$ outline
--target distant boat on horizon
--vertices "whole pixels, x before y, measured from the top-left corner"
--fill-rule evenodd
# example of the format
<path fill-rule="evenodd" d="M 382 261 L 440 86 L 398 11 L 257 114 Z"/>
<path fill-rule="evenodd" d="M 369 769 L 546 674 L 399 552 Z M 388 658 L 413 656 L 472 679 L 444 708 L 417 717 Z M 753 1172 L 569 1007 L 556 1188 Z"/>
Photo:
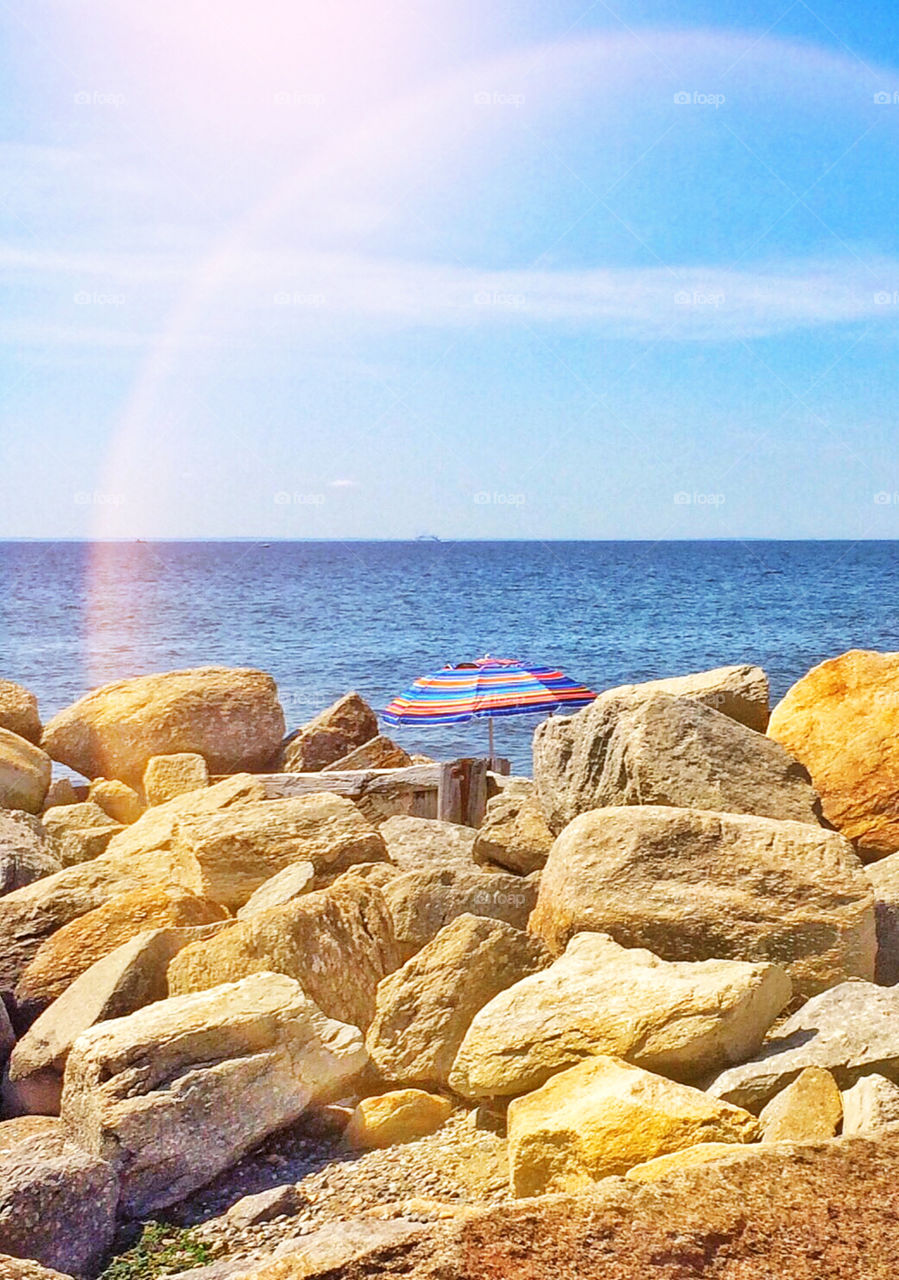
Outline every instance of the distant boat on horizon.
<path fill-rule="evenodd" d="M 441 542 L 442 540 L 437 534 L 419 534 L 414 540 L 418 542 Z"/>

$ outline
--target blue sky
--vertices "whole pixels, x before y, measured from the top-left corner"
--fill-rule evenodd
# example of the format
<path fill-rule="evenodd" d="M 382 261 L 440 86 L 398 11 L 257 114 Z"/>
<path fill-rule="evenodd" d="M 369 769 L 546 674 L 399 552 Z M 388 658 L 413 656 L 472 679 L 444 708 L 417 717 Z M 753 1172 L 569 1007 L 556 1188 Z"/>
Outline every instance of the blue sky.
<path fill-rule="evenodd" d="M 374 0 L 312 5 L 302 0 L 3 0 L 0 279 L 0 537 L 411 537 L 427 532 L 450 538 L 898 537 L 899 102 L 898 17 L 892 4 L 718 3 L 474 3 L 468 0 Z"/>

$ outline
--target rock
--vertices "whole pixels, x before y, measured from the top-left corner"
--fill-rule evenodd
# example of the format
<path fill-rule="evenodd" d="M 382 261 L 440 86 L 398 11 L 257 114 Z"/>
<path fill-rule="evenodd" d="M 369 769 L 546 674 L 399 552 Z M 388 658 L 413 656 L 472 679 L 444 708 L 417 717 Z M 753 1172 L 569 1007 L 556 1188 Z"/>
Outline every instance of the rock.
<path fill-rule="evenodd" d="M 71 1280 L 71 1277 L 63 1276 L 60 1272 L 44 1267 L 30 1259 L 25 1258 L 19 1259 L 0 1253 L 0 1277 L 4 1280 Z"/>
<path fill-rule="evenodd" d="M 570 717 L 550 717 L 538 726 L 534 736 L 534 777 L 548 825 L 557 834 L 580 813 L 607 806 L 658 805 L 746 814 L 819 825 L 820 805 L 804 768 L 778 744 L 700 702 L 659 692 L 620 693 L 613 690 L 599 696 L 587 707 Z"/>
<path fill-rule="evenodd" d="M 546 969 L 507 987 L 482 1007 L 471 1022 L 449 1076 L 449 1087 L 466 1097 L 485 1097 L 521 1094 L 536 1089 L 558 1072 L 596 1054 L 614 1055 L 650 1071 L 684 1081 L 695 1080 L 728 1063 L 743 1061 L 757 1050 L 769 1026 L 790 1000 L 792 984 L 778 965 L 715 960 L 692 963 L 667 963 L 643 949 L 624 949 L 603 933 L 580 933 L 571 940 L 563 956 Z"/>
<path fill-rule="evenodd" d="M 719 1075 L 709 1087 L 710 1094 L 755 1111 L 788 1085 L 807 1067 L 820 1067 L 829 1070 L 842 1090 L 866 1074 L 877 1073 L 899 1082 L 899 988 L 882 988 L 866 982 L 850 981 L 841 984 L 810 999 L 798 1012 L 783 1023 L 753 1060 L 731 1068 Z"/>
<path fill-rule="evenodd" d="M 515 1196 L 539 1195 L 550 1192 L 586 1190 L 602 1177 L 624 1173 L 638 1163 L 702 1142 L 753 1142 L 758 1136 L 758 1121 L 746 1111 L 720 1102 L 697 1089 L 667 1080 L 609 1055 L 599 1055 L 556 1075 L 535 1092 L 513 1100 L 507 1109 L 511 1188 Z"/>
<path fill-rule="evenodd" d="M 314 865 L 306 860 L 289 865 L 279 872 L 265 880 L 237 912 L 237 919 L 242 920 L 275 907 L 283 906 L 315 888 L 316 873 Z"/>
<path fill-rule="evenodd" d="M 26 688 L 12 681 L 0 679 L 0 727 L 35 745 L 39 745 L 42 731 L 37 698 Z"/>
<path fill-rule="evenodd" d="M 477 864 L 498 865 L 522 876 L 541 869 L 546 863 L 554 838 L 546 823 L 538 796 L 507 788 L 488 803 L 485 817 L 472 849 Z"/>
<path fill-rule="evenodd" d="M 16 988 L 16 1001 L 23 1018 L 32 1020 L 96 962 L 136 935 L 154 927 L 199 925 L 227 919 L 227 913 L 215 903 L 177 887 L 135 889 L 113 897 L 86 914 L 64 925 L 42 944 L 22 974 Z"/>
<path fill-rule="evenodd" d="M 105 863 L 130 871 L 137 866 L 145 873 L 165 882 L 182 873 L 184 856 L 175 852 L 176 825 L 181 818 L 208 814 L 242 806 L 265 798 L 265 787 L 260 778 L 247 774 L 237 774 L 207 788 L 179 795 L 167 802 L 148 808 L 139 820 L 127 827 L 113 839 L 102 857 Z"/>
<path fill-rule="evenodd" d="M 16 1038 L 5 1003 L 0 1000 L 0 1070 L 4 1066 L 15 1044 Z"/>
<path fill-rule="evenodd" d="M 0 896 L 10 893 L 60 869 L 60 863 L 49 850 L 41 823 L 30 815 L 13 811 L 0 810 Z"/>
<path fill-rule="evenodd" d="M 854 842 L 863 861 L 872 861 L 899 850 L 899 806 L 895 800 L 899 789 L 899 741 L 896 734 L 896 715 L 899 704 L 899 653 L 852 650 L 817 666 L 795 684 L 773 711 L 767 733 L 806 766 L 821 797 L 824 814 L 829 822 Z"/>
<path fill-rule="evenodd" d="M 22 810 L 34 814 L 40 813 L 51 780 L 52 766 L 50 758 L 45 752 L 25 739 L 6 729 L 0 727 L 0 808 Z"/>
<path fill-rule="evenodd" d="M 487 786 L 487 802 L 506 791 L 516 791 L 526 794 L 536 794 L 536 789 L 532 779 L 517 775 L 504 775 L 488 769 L 486 776 Z"/>
<path fill-rule="evenodd" d="M 383 1148 L 416 1140 L 434 1132 L 444 1124 L 452 1110 L 452 1103 L 446 1098 L 414 1088 L 408 1088 L 362 1099 L 355 1109 L 344 1134 L 345 1141 L 350 1147 L 361 1150 Z"/>
<path fill-rule="evenodd" d="M 765 733 L 769 718 L 769 684 L 766 674 L 760 667 L 751 665 L 735 665 L 713 669 L 705 672 L 616 687 L 608 692 L 623 694 L 661 692 L 676 697 L 696 700 L 759 733 Z"/>
<path fill-rule="evenodd" d="M 748 1147 L 743 1155 L 684 1169 L 660 1182 L 641 1183 L 625 1178 L 608 1179 L 585 1195 L 544 1197 L 477 1206 L 450 1221 L 435 1221 L 389 1239 L 353 1235 L 344 1252 L 317 1250 L 313 1241 L 335 1237 L 331 1226 L 305 1237 L 305 1252 L 250 1264 L 252 1280 L 372 1280 L 401 1276 L 406 1280 L 686 1280 L 699 1277 L 727 1280 L 889 1280 L 899 1266 L 897 1163 L 899 1139 L 879 1140 Z M 358 1229 L 358 1223 L 338 1224 L 338 1239 Z M 400 1224 L 366 1220 L 370 1226 L 399 1228 Z"/>
<path fill-rule="evenodd" d="M 342 771 L 402 768 L 411 766 L 412 762 L 411 756 L 384 734 L 379 734 L 326 767 L 326 771 Z"/>
<path fill-rule="evenodd" d="M 92 861 L 67 868 L 39 879 L 0 898 L 0 989 L 14 989 L 22 973 L 43 942 L 65 924 L 84 915 L 116 895 L 147 884 L 147 878 L 136 865 L 130 872 L 96 861 Z"/>
<path fill-rule="evenodd" d="M 111 1165 L 73 1143 L 58 1121 L 47 1121 L 37 1128 L 29 1119 L 12 1120 L 0 1125 L 0 1252 L 32 1259 L 44 1266 L 75 1275 L 92 1274 L 99 1267 L 113 1239 L 119 1185 Z"/>
<path fill-rule="evenodd" d="M 354 691 L 343 696 L 295 733 L 284 744 L 281 767 L 288 772 L 318 772 L 340 760 L 378 735 L 377 717 L 369 705 Z"/>
<path fill-rule="evenodd" d="M 148 805 L 153 806 L 163 804 L 177 796 L 209 787 L 209 773 L 204 755 L 194 752 L 182 752 L 173 754 L 153 756 L 148 762 L 143 774 L 142 787 Z"/>
<path fill-rule="evenodd" d="M 842 1132 L 844 1137 L 867 1136 L 876 1137 L 899 1131 L 899 1085 L 875 1073 L 863 1076 L 842 1094 L 843 1121 Z"/>
<path fill-rule="evenodd" d="M 426 1235 L 426 1227 L 422 1222 L 403 1219 L 381 1220 L 363 1217 L 355 1217 L 348 1220 L 329 1222 L 305 1235 L 284 1242 L 269 1257 L 241 1264 L 237 1280 L 348 1280 L 370 1276 L 385 1280 L 396 1273 L 390 1269 L 393 1260 L 401 1257 L 405 1249 Z M 210 1274 L 193 1276 L 191 1280 L 224 1280 L 223 1276 Z M 188 1272 L 171 1280 L 187 1280 Z M 452 1273 L 444 1272 L 443 1280 L 450 1280 Z"/>
<path fill-rule="evenodd" d="M 402 871 L 442 869 L 450 866 L 471 869 L 473 865 L 473 846 L 478 833 L 475 828 L 440 820 L 402 814 L 389 817 L 380 824 L 379 830 L 385 842 L 389 859 Z"/>
<path fill-rule="evenodd" d="M 540 941 L 504 922 L 466 913 L 453 920 L 398 971 L 384 978 L 377 989 L 376 1010 L 366 1041 L 369 1054 L 386 1080 L 432 1087 L 446 1086 L 458 1050 L 475 1014 L 498 993 L 544 966 L 549 958 Z"/>
<path fill-rule="evenodd" d="M 124 826 L 93 801 L 46 809 L 43 815 L 43 823 L 49 847 L 61 866 L 66 867 L 92 860 L 105 851 L 113 837 L 123 830 Z"/>
<path fill-rule="evenodd" d="M 534 880 L 499 872 L 488 872 L 475 867 L 469 869 L 449 867 L 441 870 L 410 871 L 394 877 L 383 888 L 394 922 L 396 935 L 405 959 L 410 958 L 452 921 L 462 914 L 472 914 L 504 921 L 519 929 L 525 929 L 531 912 L 537 899 L 537 885 Z"/>
<path fill-rule="evenodd" d="M 228 1222 L 239 1229 L 255 1226 L 269 1221 L 276 1217 L 295 1214 L 300 1206 L 300 1198 L 295 1184 L 283 1184 L 255 1194 L 243 1196 L 228 1209 L 226 1216 Z"/>
<path fill-rule="evenodd" d="M 136 1217 L 173 1204 L 235 1162 L 270 1133 L 296 1120 L 309 1104 L 339 1096 L 365 1065 L 366 1055 L 359 1030 L 326 1018 L 293 980 L 281 974 L 257 973 L 239 982 L 154 1003 L 126 1017 L 104 1022 L 83 1033 L 72 1047 L 65 1072 L 61 1116 L 73 1139 L 94 1155 L 109 1159 L 121 1176 L 120 1212 Z"/>
<path fill-rule="evenodd" d="M 773 1097 L 762 1110 L 759 1117 L 764 1142 L 793 1141 L 799 1142 L 828 1139 L 835 1135 L 842 1119 L 842 1102 L 839 1088 L 829 1071 L 816 1067 L 808 1067 L 803 1070 L 792 1083 Z"/>
<path fill-rule="evenodd" d="M 70 778 L 63 777 L 52 781 L 44 800 L 44 810 L 56 807 L 60 807 L 79 803 L 79 796 Z"/>
<path fill-rule="evenodd" d="M 212 939 L 186 947 L 173 960 L 168 973 L 169 989 L 173 995 L 204 990 L 261 971 L 278 972 L 296 980 L 327 1016 L 366 1030 L 374 1015 L 377 984 L 400 965 L 401 959 L 382 892 L 375 886 L 349 873 L 328 887 L 230 925 Z"/>
<path fill-rule="evenodd" d="M 575 819 L 557 839 L 541 877 L 539 896 L 529 925 L 558 954 L 575 933 L 585 930 L 607 932 L 622 946 L 644 946 L 664 960 L 733 959 L 776 962 L 788 970 L 797 994 L 811 994 L 851 976 L 873 978 L 876 947 L 872 890 L 848 842 L 837 833 L 803 824 L 749 816 L 645 805 L 597 810 Z"/>
<path fill-rule="evenodd" d="M 899 983 L 899 853 L 884 858 L 866 866 L 866 874 L 874 889 L 877 948 L 875 979 L 879 984 L 891 986 Z"/>
<path fill-rule="evenodd" d="M 140 933 L 94 963 L 45 1009 L 15 1047 L 2 1092 L 7 1111 L 58 1115 L 64 1070 L 72 1044 L 83 1031 L 98 1023 L 127 1015 L 168 995 L 166 972 L 171 959 L 184 947 L 221 926 L 209 926 L 155 929 Z"/>
<path fill-rule="evenodd" d="M 751 1159 L 761 1150 L 760 1143 L 736 1143 L 704 1142 L 653 1159 L 635 1166 L 628 1170 L 624 1176 L 628 1180 L 644 1183 L 652 1183 L 685 1169 L 732 1158 Z"/>
<path fill-rule="evenodd" d="M 142 815 L 146 807 L 137 792 L 126 784 L 115 779 L 96 779 L 91 783 L 88 794 L 88 800 L 98 806 L 117 823 L 124 825 L 132 824 Z"/>
<path fill-rule="evenodd" d="M 351 800 L 324 791 L 310 795 L 248 803 L 218 812 L 180 816 L 175 825 L 174 846 L 185 870 L 179 883 L 234 910 L 242 906 L 268 878 L 292 863 L 311 862 L 318 875 L 339 873 L 354 864 L 386 859 L 385 843 L 378 831 L 367 822 Z"/>
<path fill-rule="evenodd" d="M 148 761 L 158 755 L 193 752 L 203 755 L 211 774 L 227 774 L 264 769 L 277 750 L 284 731 L 283 715 L 272 678 L 259 670 L 205 667 L 131 678 L 101 687 L 54 716 L 45 727 L 41 743 L 50 756 L 88 777 L 116 778 L 139 790 Z"/>

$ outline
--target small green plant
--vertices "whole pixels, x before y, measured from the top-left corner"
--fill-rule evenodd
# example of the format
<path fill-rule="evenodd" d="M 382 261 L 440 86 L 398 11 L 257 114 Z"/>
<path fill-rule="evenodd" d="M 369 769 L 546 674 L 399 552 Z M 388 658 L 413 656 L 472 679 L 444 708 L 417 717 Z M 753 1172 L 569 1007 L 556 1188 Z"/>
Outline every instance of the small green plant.
<path fill-rule="evenodd" d="M 208 1246 L 196 1238 L 191 1230 L 159 1222 L 150 1222 L 144 1226 L 140 1239 L 130 1248 L 113 1258 L 99 1280 L 150 1280 L 209 1263 L 213 1258 Z"/>

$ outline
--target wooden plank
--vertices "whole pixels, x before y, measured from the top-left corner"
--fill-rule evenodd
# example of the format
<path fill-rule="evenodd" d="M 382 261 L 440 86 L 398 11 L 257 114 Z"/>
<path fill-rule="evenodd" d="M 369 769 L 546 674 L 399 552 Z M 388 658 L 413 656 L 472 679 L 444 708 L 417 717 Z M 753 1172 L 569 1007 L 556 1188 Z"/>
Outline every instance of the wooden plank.
<path fill-rule="evenodd" d="M 333 772 L 258 774 L 265 787 L 267 798 L 282 798 L 322 792 L 331 792 L 353 798 L 366 794 L 386 791 L 398 785 L 416 790 L 438 790 L 443 766 L 438 764 L 410 766 L 402 769 L 385 769 Z"/>

